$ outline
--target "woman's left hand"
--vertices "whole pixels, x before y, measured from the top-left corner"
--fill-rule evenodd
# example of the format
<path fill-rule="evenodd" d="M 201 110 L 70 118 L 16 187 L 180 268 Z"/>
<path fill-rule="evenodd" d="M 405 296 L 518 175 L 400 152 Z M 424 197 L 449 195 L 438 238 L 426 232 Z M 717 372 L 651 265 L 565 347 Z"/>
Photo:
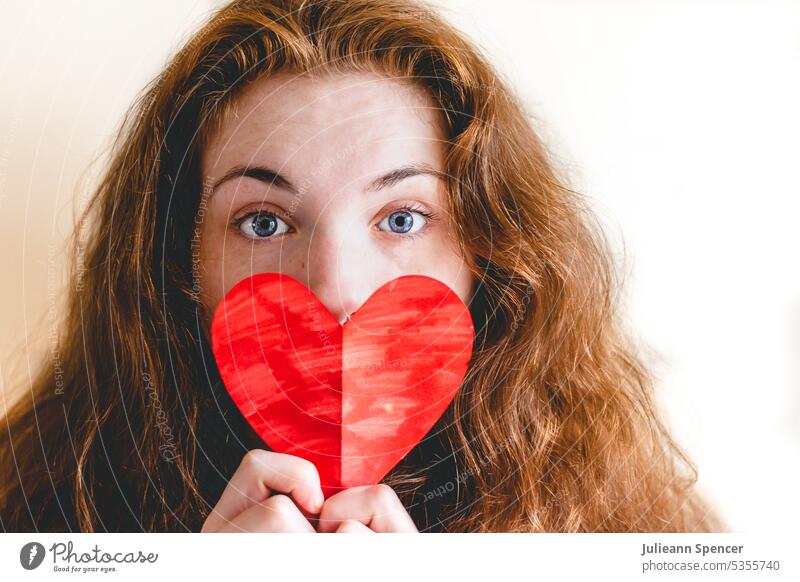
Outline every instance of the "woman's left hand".
<path fill-rule="evenodd" d="M 410 516 L 406 511 L 393 489 L 387 485 L 380 485 L 353 487 L 342 491 L 333 495 L 325 501 L 318 519 L 317 529 L 319 533 L 394 532 L 418 532 Z"/>

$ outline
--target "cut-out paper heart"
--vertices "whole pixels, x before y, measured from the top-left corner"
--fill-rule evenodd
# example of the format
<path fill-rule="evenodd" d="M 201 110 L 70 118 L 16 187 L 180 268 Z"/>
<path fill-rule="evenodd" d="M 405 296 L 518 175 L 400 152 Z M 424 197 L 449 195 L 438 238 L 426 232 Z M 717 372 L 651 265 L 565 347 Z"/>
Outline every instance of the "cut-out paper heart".
<path fill-rule="evenodd" d="M 473 323 L 468 308 L 446 284 L 422 275 L 404 275 L 381 286 L 342 326 L 309 289 L 291 277 L 277 273 L 260 273 L 238 282 L 215 309 L 211 328 L 213 352 L 223 381 L 235 404 L 256 432 L 273 451 L 295 455 L 311 461 L 317 467 L 326 497 L 346 487 L 377 484 L 431 429 L 457 393 L 470 360 L 474 338 Z"/>

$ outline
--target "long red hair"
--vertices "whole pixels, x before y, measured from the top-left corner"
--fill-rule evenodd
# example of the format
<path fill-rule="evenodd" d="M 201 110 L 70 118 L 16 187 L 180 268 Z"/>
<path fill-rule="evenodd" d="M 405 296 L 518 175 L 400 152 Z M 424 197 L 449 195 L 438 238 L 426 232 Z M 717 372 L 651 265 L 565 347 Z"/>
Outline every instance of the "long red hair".
<path fill-rule="evenodd" d="M 441 109 L 447 136 L 448 202 L 463 254 L 473 258 L 478 289 L 471 308 L 478 336 L 463 387 L 441 421 L 387 478 L 422 531 L 707 531 L 722 527 L 695 491 L 696 469 L 671 439 L 654 406 L 652 377 L 620 324 L 617 296 L 619 282 L 606 239 L 582 197 L 560 179 L 516 98 L 476 48 L 425 5 L 400 0 L 240 0 L 225 6 L 184 46 L 138 100 L 122 126 L 110 164 L 73 237 L 71 282 L 57 344 L 23 395 L 8 412 L 0 436 L 0 518 L 6 531 L 198 531 L 247 449 L 262 445 L 231 402 L 219 379 L 205 330 L 209 316 L 192 290 L 192 227 L 202 193 L 198 156 L 233 99 L 250 81 L 279 72 L 368 71 L 411 80 L 430 94 Z"/>

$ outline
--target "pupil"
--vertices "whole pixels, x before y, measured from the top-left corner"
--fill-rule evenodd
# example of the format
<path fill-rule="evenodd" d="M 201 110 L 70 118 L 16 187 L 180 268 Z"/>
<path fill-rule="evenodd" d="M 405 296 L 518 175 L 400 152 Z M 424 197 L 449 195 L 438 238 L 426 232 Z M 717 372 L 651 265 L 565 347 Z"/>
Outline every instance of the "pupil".
<path fill-rule="evenodd" d="M 253 229 L 256 235 L 260 237 L 268 237 L 275 233 L 277 229 L 277 222 L 274 216 L 267 215 L 257 215 L 253 220 Z"/>
<path fill-rule="evenodd" d="M 390 218 L 390 226 L 394 232 L 398 232 L 402 233 L 407 232 L 411 229 L 412 223 L 412 217 L 408 211 L 399 211 L 392 214 Z"/>

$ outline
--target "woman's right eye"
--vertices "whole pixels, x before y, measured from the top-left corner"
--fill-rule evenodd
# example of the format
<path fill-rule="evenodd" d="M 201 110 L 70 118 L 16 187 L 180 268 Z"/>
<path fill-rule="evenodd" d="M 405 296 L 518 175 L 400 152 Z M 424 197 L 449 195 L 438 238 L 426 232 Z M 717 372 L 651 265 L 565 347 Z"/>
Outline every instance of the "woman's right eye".
<path fill-rule="evenodd" d="M 273 213 L 265 212 L 255 212 L 245 216 L 238 221 L 238 226 L 241 232 L 249 238 L 256 239 L 265 239 L 274 237 L 277 234 L 283 234 L 289 230 L 290 226 Z"/>

